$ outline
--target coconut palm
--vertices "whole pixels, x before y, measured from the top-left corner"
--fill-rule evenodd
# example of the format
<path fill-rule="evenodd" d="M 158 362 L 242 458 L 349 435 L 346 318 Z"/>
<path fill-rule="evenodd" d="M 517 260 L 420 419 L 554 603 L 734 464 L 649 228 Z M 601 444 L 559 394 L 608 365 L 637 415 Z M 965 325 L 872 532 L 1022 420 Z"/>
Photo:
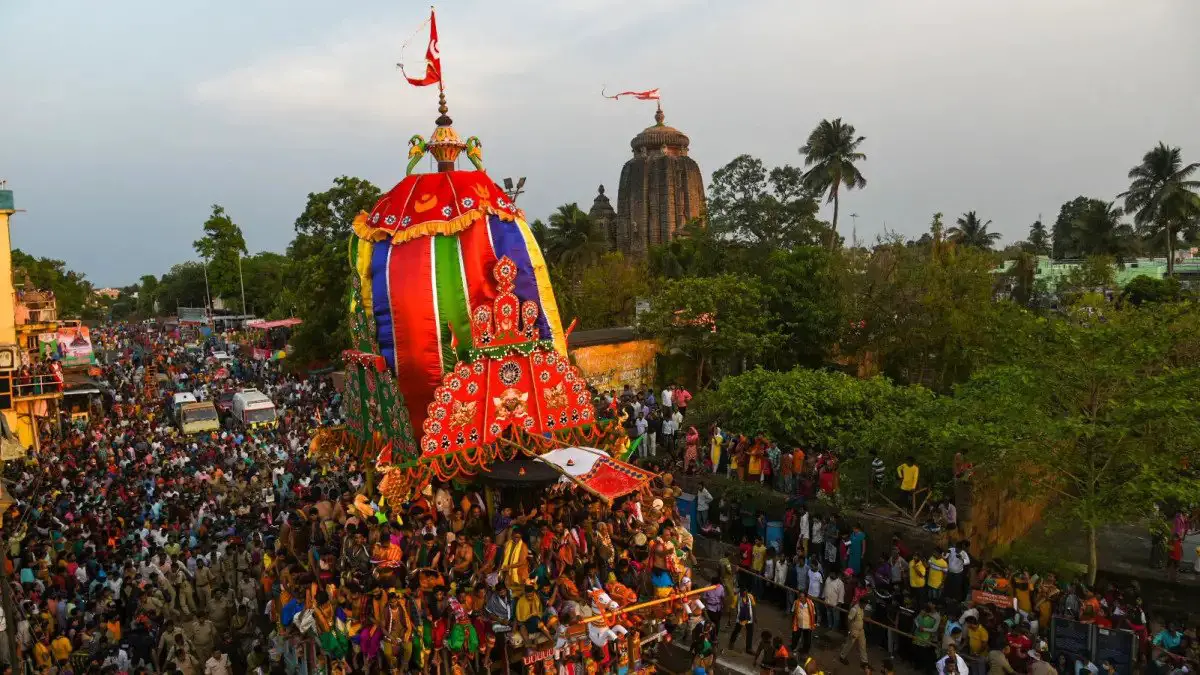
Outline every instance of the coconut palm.
<path fill-rule="evenodd" d="M 1031 225 L 1027 239 L 1029 250 L 1035 255 L 1049 255 L 1051 251 L 1050 237 L 1046 227 L 1042 222 L 1040 217 Z"/>
<path fill-rule="evenodd" d="M 1133 228 L 1122 221 L 1125 214 L 1124 210 L 1112 202 L 1091 201 L 1079 214 L 1072 225 L 1072 239 L 1080 254 L 1086 256 L 1100 255 L 1109 256 L 1121 262 L 1136 255 L 1137 249 Z"/>
<path fill-rule="evenodd" d="M 838 118 L 834 120 L 822 120 L 810 134 L 806 143 L 798 150 L 805 158 L 805 166 L 810 167 L 803 176 L 804 184 L 815 193 L 827 193 L 827 201 L 833 203 L 834 209 L 831 224 L 829 247 L 834 248 L 838 242 L 837 227 L 840 202 L 839 193 L 842 185 L 849 189 L 866 187 L 866 179 L 854 163 L 866 160 L 866 155 L 858 150 L 866 137 L 856 135 L 855 127 Z"/>
<path fill-rule="evenodd" d="M 956 219 L 956 225 L 947 231 L 949 240 L 957 245 L 974 247 L 984 250 L 991 250 L 994 243 L 1000 239 L 1001 234 L 987 231 L 992 220 L 984 222 L 979 219 L 975 211 L 969 211 Z"/>
<path fill-rule="evenodd" d="M 1165 243 L 1168 264 L 1167 275 L 1174 275 L 1174 252 L 1178 233 L 1192 223 L 1200 212 L 1200 198 L 1196 195 L 1200 187 L 1200 181 L 1191 178 L 1200 167 L 1200 163 L 1183 164 L 1180 148 L 1160 143 L 1144 155 L 1141 163 L 1130 170 L 1127 177 L 1132 180 L 1129 189 L 1117 196 L 1124 199 L 1125 210 L 1133 215 L 1134 221 L 1150 241 L 1159 240 Z"/>
<path fill-rule="evenodd" d="M 543 250 L 547 249 L 549 230 L 545 222 L 540 219 L 536 219 L 528 225 L 535 240 Z"/>
<path fill-rule="evenodd" d="M 561 205 L 549 218 L 549 228 L 546 234 L 548 258 L 560 266 L 584 266 L 594 263 L 607 249 L 604 235 L 598 224 L 594 221 L 574 203 Z"/>

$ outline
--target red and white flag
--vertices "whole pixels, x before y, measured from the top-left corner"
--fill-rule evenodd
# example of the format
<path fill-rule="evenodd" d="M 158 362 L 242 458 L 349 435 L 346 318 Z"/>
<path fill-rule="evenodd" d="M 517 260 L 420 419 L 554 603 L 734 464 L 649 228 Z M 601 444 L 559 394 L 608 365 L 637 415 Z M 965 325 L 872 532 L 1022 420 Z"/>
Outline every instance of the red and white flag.
<path fill-rule="evenodd" d="M 623 96 L 631 96 L 639 100 L 660 100 L 659 88 L 643 91 L 626 91 L 618 93 L 614 95 L 607 95 L 602 87 L 602 97 L 616 100 Z"/>
<path fill-rule="evenodd" d="M 425 58 L 425 70 L 423 78 L 416 78 L 408 76 L 404 69 L 403 64 L 398 64 L 407 81 L 414 86 L 425 86 L 441 82 L 441 72 L 440 55 L 435 14 L 431 8 L 431 15 L 429 20 L 430 28 L 430 35 Z"/>

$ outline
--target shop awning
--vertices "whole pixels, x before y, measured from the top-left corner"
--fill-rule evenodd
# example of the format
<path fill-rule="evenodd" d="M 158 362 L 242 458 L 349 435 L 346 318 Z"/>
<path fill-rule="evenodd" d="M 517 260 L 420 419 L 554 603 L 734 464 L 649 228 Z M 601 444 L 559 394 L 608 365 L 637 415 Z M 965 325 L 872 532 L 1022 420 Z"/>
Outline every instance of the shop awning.
<path fill-rule="evenodd" d="M 252 329 L 260 329 L 262 330 L 283 327 L 289 327 L 301 324 L 302 320 L 295 318 L 288 318 L 277 320 L 261 320 L 247 321 L 245 324 L 246 327 Z"/>

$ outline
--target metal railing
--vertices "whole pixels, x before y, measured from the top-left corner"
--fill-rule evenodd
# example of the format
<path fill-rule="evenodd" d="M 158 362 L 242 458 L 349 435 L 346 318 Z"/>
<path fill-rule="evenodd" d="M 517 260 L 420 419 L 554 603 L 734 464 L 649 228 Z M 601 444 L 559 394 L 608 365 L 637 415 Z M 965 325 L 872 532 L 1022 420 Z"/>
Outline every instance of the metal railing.
<path fill-rule="evenodd" d="M 61 394 L 63 390 L 63 383 L 55 376 L 50 374 L 38 375 L 28 375 L 14 374 L 12 382 L 12 396 L 17 399 Z"/>

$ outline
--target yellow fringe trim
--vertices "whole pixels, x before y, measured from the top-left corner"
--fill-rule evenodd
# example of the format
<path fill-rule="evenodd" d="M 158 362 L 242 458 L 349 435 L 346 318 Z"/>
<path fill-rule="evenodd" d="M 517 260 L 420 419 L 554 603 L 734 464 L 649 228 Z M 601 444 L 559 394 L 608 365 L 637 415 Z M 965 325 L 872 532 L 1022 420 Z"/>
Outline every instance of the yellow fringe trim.
<path fill-rule="evenodd" d="M 368 212 L 362 211 L 353 220 L 353 230 L 360 239 L 371 241 L 382 241 L 390 237 L 393 244 L 397 244 L 432 235 L 453 235 L 466 229 L 477 221 L 488 215 L 496 216 L 505 221 L 512 222 L 523 216 L 520 212 L 515 215 L 509 212 L 497 210 L 488 206 L 473 209 L 449 220 L 439 221 L 429 221 L 393 232 L 381 228 L 373 227 L 368 224 Z"/>

